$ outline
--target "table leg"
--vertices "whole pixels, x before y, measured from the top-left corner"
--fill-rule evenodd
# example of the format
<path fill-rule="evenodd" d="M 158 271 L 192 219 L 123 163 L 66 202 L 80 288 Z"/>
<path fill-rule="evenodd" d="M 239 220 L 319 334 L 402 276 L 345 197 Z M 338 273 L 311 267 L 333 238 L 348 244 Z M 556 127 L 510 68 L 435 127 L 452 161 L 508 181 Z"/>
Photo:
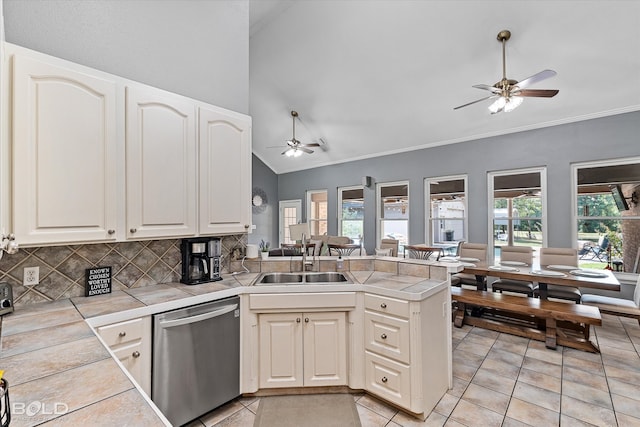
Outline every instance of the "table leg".
<path fill-rule="evenodd" d="M 539 289 L 539 298 L 542 299 L 546 300 L 548 296 L 547 284 L 545 283 L 540 282 L 538 283 Z"/>
<path fill-rule="evenodd" d="M 459 328 L 463 327 L 465 313 L 466 307 L 465 309 L 465 304 L 460 302 L 457 302 L 457 307 L 454 320 L 454 325 Z"/>
<path fill-rule="evenodd" d="M 556 323 L 555 319 L 551 318 L 546 318 L 546 337 L 545 344 L 547 348 L 552 349 L 556 349 Z"/>
<path fill-rule="evenodd" d="M 475 275 L 476 279 L 476 284 L 478 292 L 479 291 L 484 291 L 484 277 L 486 276 L 479 275 Z"/>

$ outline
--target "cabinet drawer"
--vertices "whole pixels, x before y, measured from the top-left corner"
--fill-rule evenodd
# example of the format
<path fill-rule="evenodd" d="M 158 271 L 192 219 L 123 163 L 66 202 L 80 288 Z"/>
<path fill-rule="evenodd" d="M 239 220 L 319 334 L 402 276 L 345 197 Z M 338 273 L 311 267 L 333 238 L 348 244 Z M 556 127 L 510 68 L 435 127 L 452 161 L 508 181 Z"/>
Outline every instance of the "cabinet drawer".
<path fill-rule="evenodd" d="M 386 297 L 370 294 L 365 294 L 365 308 L 369 310 L 374 310 L 382 313 L 386 313 L 406 318 L 409 318 L 409 302 L 407 301 Z"/>
<path fill-rule="evenodd" d="M 365 313 L 365 349 L 396 360 L 405 363 L 410 363 L 410 336 L 409 321 L 405 319 L 389 316 L 366 310 Z"/>
<path fill-rule="evenodd" d="M 367 351 L 365 352 L 366 370 L 366 390 L 380 397 L 407 408 L 410 406 L 410 368 L 406 365 L 381 357 Z"/>
<path fill-rule="evenodd" d="M 139 340 L 144 336 L 143 318 L 122 322 L 97 328 L 98 333 L 109 347 L 135 340 Z"/>

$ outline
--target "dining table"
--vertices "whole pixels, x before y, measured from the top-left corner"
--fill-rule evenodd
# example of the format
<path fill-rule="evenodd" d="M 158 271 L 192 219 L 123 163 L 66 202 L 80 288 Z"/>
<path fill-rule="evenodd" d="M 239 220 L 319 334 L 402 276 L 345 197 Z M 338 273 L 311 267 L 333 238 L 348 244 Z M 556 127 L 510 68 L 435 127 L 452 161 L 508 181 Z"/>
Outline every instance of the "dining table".
<path fill-rule="evenodd" d="M 541 266 L 536 263 L 532 265 L 507 265 L 501 264 L 493 265 L 481 262 L 463 262 L 464 270 L 461 272 L 475 275 L 478 290 L 484 290 L 484 278 L 488 276 L 523 281 L 533 282 L 539 284 L 539 297 L 547 300 L 547 285 L 553 285 L 573 287 L 599 289 L 611 291 L 620 291 L 620 283 L 611 270 L 604 269 L 600 270 L 582 269 L 576 266 L 563 266 L 559 265 Z"/>
<path fill-rule="evenodd" d="M 431 246 L 424 244 L 415 244 L 413 245 L 403 245 L 405 250 L 404 254 L 409 253 L 410 258 L 426 260 L 430 258 L 435 252 L 436 255 L 436 260 L 439 260 L 442 255 L 444 255 L 444 251 L 443 247 L 435 246 Z"/>

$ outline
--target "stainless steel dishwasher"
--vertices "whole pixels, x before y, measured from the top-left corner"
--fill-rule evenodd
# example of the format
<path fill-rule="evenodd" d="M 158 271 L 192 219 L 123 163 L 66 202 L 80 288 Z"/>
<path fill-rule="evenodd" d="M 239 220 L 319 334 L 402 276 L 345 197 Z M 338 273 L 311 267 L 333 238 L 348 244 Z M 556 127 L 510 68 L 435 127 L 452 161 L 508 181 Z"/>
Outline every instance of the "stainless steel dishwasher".
<path fill-rule="evenodd" d="M 174 426 L 182 425 L 239 396 L 240 336 L 239 297 L 234 297 L 154 315 L 154 332 L 152 378 L 152 400 Z"/>

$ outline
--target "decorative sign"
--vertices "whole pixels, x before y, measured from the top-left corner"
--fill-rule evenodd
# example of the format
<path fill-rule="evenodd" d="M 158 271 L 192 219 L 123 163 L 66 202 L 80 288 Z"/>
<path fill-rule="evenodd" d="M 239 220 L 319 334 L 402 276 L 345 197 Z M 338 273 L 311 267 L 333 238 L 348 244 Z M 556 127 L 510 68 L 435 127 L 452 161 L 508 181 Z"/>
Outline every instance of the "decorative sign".
<path fill-rule="evenodd" d="M 99 267 L 86 269 L 86 280 L 85 297 L 111 293 L 112 289 L 111 272 L 111 266 L 107 267 Z"/>

